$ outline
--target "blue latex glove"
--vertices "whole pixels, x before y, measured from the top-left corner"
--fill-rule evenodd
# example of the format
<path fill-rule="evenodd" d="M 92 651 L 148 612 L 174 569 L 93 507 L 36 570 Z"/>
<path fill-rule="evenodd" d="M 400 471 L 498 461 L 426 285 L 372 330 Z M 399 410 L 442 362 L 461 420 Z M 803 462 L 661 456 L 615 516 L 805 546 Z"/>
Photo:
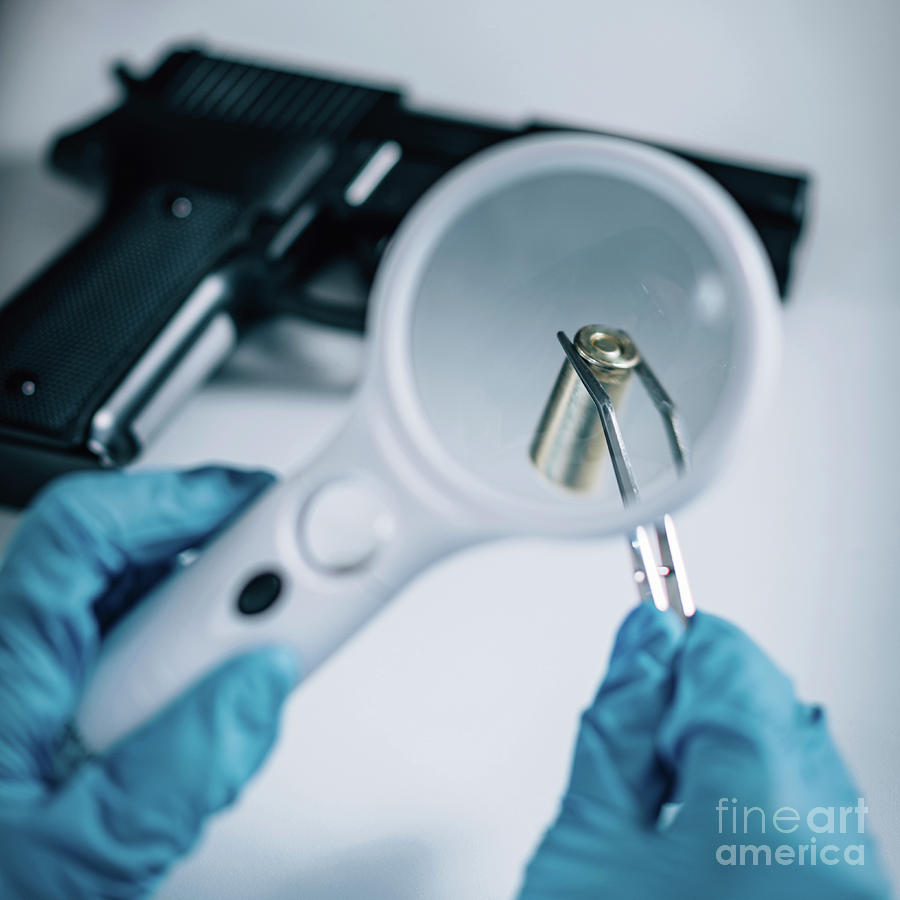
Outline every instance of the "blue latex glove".
<path fill-rule="evenodd" d="M 829 738 L 821 710 L 798 703 L 788 678 L 734 625 L 699 612 L 687 632 L 669 615 L 643 604 L 627 618 L 617 637 L 607 675 L 592 706 L 584 714 L 576 746 L 570 783 L 557 819 L 544 838 L 526 872 L 520 900 L 579 898 L 726 898 L 739 900 L 882 898 L 891 895 L 868 832 L 858 833 L 857 803 L 860 796 Z M 806 817 L 818 807 L 835 807 L 834 828 L 840 830 L 840 806 L 854 808 L 845 815 L 846 833 L 816 833 Z M 765 865 L 765 851 L 745 850 L 742 866 L 740 845 L 783 847 L 781 858 L 792 863 Z M 862 846 L 863 865 L 852 865 L 843 858 L 848 845 Z M 660 807 L 670 799 L 682 803 L 666 826 Z M 815 828 L 828 828 L 828 812 L 813 813 Z M 809 846 L 799 864 L 802 843 L 817 848 L 816 863 L 812 866 Z M 744 807 L 751 809 L 744 834 Z M 849 856 L 858 862 L 860 851 L 852 849 Z"/>
<path fill-rule="evenodd" d="M 254 652 L 227 663 L 101 757 L 87 759 L 69 772 L 60 772 L 60 743 L 98 650 L 101 630 L 172 566 L 177 553 L 202 543 L 272 480 L 269 475 L 212 468 L 183 473 L 87 474 L 67 477 L 48 488 L 25 515 L 0 571 L 0 898 L 18 898 L 132 898 L 150 893 L 173 863 L 193 846 L 206 817 L 233 801 L 242 785 L 263 761 L 276 736 L 280 706 L 297 679 L 296 663 L 289 652 L 278 647 Z"/>

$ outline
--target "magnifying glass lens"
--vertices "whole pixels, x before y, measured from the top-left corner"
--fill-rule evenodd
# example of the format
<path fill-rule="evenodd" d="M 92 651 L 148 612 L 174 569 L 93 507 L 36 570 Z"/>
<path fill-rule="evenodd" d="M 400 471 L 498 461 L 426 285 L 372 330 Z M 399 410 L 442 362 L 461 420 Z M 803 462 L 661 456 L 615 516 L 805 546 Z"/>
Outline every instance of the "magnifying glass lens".
<path fill-rule="evenodd" d="M 537 522 L 544 510 L 589 504 L 600 521 L 622 517 L 621 502 L 609 465 L 599 468 L 591 462 L 603 452 L 603 439 L 592 403 L 570 404 L 565 422 L 542 421 L 550 398 L 580 388 L 560 371 L 564 358 L 555 334 L 561 330 L 575 339 L 597 368 L 623 372 L 614 400 L 643 497 L 651 501 L 671 487 L 676 477 L 659 414 L 643 391 L 624 389 L 630 367 L 641 353 L 680 409 L 697 467 L 718 451 L 712 429 L 732 381 L 745 376 L 739 322 L 741 291 L 735 277 L 688 215 L 659 193 L 624 175 L 562 167 L 557 171 L 529 172 L 474 200 L 439 237 L 417 286 L 411 333 L 413 376 L 421 407 L 440 446 L 452 463 L 510 507 L 528 505 Z"/>

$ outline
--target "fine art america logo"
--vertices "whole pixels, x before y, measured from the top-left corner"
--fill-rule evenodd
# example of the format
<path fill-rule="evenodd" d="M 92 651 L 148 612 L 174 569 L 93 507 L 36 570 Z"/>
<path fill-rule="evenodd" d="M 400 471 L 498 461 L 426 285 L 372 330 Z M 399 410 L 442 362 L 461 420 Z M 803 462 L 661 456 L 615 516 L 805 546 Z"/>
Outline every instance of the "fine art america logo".
<path fill-rule="evenodd" d="M 855 806 L 817 806 L 803 811 L 790 806 L 781 806 L 770 813 L 758 806 L 738 806 L 738 798 L 719 798 L 716 808 L 718 833 L 723 839 L 716 849 L 716 861 L 723 866 L 832 866 L 840 864 L 859 866 L 865 864 L 865 847 L 861 837 L 865 832 L 865 818 L 869 810 L 863 798 L 858 798 Z M 852 836 L 859 836 L 859 842 L 854 844 Z"/>

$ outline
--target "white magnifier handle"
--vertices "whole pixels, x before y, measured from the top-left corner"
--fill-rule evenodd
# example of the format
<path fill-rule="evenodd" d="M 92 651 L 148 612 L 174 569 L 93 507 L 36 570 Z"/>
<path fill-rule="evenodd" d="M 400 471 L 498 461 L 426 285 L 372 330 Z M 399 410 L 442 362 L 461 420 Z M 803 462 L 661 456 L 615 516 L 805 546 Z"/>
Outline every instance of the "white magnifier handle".
<path fill-rule="evenodd" d="M 75 721 L 87 749 L 100 751 L 153 715 L 206 672 L 240 651 L 266 644 L 289 644 L 297 650 L 304 678 L 370 619 L 401 586 L 426 564 L 469 541 L 436 523 L 442 520 L 403 488 L 364 440 L 352 422 L 336 442 L 305 471 L 272 487 L 237 521 L 200 554 L 198 558 L 170 578 L 126 616 L 107 636 Z M 365 472 L 355 463 L 365 459 Z"/>

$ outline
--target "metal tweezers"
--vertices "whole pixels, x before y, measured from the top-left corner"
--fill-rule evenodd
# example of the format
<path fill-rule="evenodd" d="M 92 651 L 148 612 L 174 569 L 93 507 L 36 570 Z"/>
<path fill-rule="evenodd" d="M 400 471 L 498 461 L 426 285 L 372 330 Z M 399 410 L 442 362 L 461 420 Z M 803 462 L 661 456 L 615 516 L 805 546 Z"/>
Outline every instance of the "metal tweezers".
<path fill-rule="evenodd" d="M 665 514 L 662 519 L 650 525 L 637 526 L 628 537 L 632 554 L 635 581 L 642 601 L 652 602 L 659 610 L 672 609 L 686 622 L 696 611 L 674 522 L 670 515 Z M 639 500 L 639 490 L 611 399 L 603 385 L 595 376 L 564 332 L 559 331 L 557 337 L 566 355 L 598 411 L 623 504 L 627 506 Z M 688 467 L 683 428 L 674 403 L 642 357 L 634 369 L 663 420 L 675 467 L 680 476 Z"/>

